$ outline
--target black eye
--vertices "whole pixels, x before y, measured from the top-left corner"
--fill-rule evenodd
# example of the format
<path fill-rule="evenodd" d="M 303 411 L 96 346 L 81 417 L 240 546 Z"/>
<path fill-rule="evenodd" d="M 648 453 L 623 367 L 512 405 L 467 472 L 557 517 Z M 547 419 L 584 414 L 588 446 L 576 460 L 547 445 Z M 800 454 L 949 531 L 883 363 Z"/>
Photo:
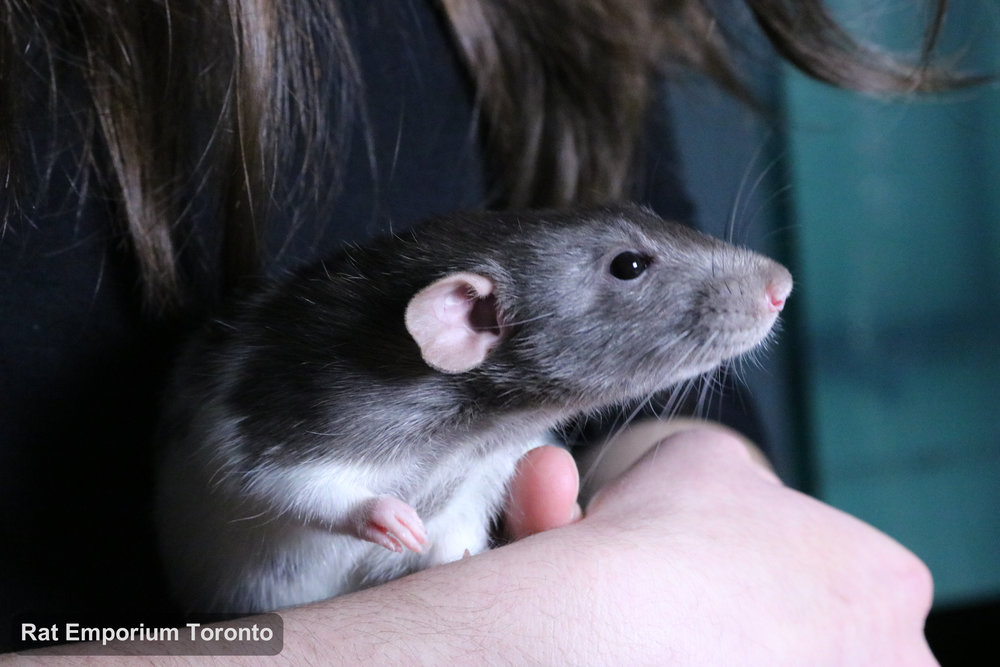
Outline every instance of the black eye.
<path fill-rule="evenodd" d="M 651 260 L 648 256 L 632 251 L 626 251 L 615 256 L 610 265 L 610 273 L 616 278 L 623 280 L 632 280 L 640 276 L 650 264 Z"/>

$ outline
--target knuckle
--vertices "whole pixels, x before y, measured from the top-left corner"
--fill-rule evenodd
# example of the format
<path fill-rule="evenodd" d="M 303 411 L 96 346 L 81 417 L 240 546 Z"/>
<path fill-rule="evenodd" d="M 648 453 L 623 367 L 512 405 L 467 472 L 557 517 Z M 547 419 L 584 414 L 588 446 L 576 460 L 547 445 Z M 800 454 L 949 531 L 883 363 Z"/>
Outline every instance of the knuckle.
<path fill-rule="evenodd" d="M 913 553 L 902 548 L 895 572 L 897 584 L 900 590 L 914 608 L 918 609 L 925 614 L 930 610 L 933 599 L 933 576 L 928 566 Z"/>

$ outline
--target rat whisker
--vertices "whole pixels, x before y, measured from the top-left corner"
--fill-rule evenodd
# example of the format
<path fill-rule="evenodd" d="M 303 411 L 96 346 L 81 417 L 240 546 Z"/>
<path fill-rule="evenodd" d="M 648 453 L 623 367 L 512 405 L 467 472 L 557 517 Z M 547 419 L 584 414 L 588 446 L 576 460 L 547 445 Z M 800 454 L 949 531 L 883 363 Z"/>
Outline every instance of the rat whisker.
<path fill-rule="evenodd" d="M 544 320 L 555 316 L 556 312 L 548 312 L 536 316 L 522 319 L 517 319 L 503 322 L 503 326 L 519 326 L 528 323 Z"/>
<path fill-rule="evenodd" d="M 624 431 L 629 426 L 646 407 L 650 402 L 652 398 L 652 393 L 647 398 L 639 402 L 623 420 L 620 424 L 617 424 L 611 434 L 604 439 L 598 447 L 597 453 L 591 462 L 589 468 L 581 477 L 581 488 L 586 488 L 592 480 L 593 476 L 600 467 L 600 465 L 611 448 L 612 441 Z"/>

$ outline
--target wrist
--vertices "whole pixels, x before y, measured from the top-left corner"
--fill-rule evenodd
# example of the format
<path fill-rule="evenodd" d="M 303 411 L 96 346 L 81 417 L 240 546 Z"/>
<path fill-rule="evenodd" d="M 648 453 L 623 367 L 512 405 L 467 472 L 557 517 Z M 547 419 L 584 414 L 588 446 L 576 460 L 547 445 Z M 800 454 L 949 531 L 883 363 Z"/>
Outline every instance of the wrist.
<path fill-rule="evenodd" d="M 471 558 L 426 570 L 369 590 L 285 612 L 285 652 L 289 657 L 310 648 L 329 661 L 333 650 L 337 659 L 347 662 L 445 663 L 495 659 L 503 655 L 505 660 L 524 659 L 534 662 L 566 661 L 574 626 L 579 620 L 589 588 L 578 581 L 580 574 L 573 571 L 573 560 L 559 557 L 557 546 L 543 534 Z"/>

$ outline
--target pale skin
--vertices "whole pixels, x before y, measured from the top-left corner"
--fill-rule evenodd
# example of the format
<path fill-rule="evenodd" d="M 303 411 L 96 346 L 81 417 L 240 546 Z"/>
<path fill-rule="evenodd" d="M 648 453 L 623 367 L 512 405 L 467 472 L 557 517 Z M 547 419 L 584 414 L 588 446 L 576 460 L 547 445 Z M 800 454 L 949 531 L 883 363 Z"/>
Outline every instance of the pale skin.
<path fill-rule="evenodd" d="M 639 461 L 603 484 L 582 514 L 577 504 L 578 469 L 566 452 L 546 446 L 526 455 L 514 486 L 507 519 L 518 541 L 474 557 L 431 569 L 362 592 L 284 612 L 284 651 L 276 658 L 260 658 L 260 663 L 291 663 L 522 664 L 934 665 L 922 631 L 933 593 L 929 571 L 914 555 L 872 527 L 781 484 L 740 437 L 716 425 L 667 424 L 637 426 L 620 448 L 626 459 L 640 453 Z M 175 658 L 179 663 L 212 659 Z"/>

